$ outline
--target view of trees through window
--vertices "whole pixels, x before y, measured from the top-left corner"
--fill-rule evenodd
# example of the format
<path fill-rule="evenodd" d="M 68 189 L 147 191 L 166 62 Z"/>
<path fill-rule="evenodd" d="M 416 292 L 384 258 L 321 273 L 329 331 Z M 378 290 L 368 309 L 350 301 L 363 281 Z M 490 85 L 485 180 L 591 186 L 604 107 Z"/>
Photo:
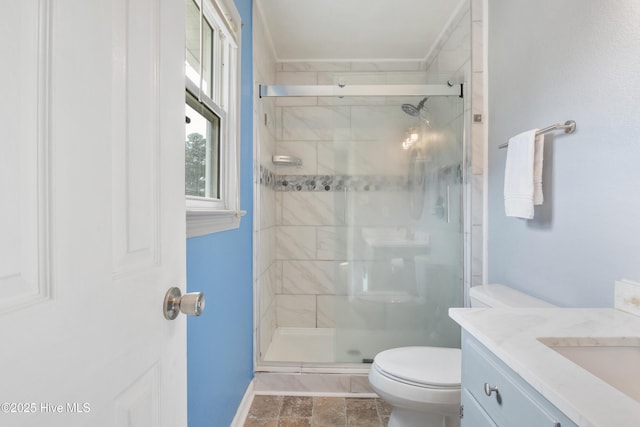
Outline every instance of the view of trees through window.
<path fill-rule="evenodd" d="M 209 198 L 219 198 L 219 152 L 220 120 L 215 114 L 198 102 L 188 92 L 185 107 L 186 122 L 185 131 L 186 138 L 185 143 L 185 195 L 190 196 Z"/>
<path fill-rule="evenodd" d="M 191 133 L 187 135 L 187 140 L 185 143 L 185 164 L 186 168 L 185 185 L 185 194 L 195 196 L 206 197 L 206 160 L 207 162 L 206 148 L 207 140 L 201 133 Z"/>

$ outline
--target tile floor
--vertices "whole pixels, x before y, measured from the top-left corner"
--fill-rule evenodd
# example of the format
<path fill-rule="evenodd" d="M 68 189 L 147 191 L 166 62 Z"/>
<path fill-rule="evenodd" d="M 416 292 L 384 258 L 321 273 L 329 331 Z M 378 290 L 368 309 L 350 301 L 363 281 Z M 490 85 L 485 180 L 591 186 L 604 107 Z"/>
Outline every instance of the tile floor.
<path fill-rule="evenodd" d="M 254 398 L 245 423 L 244 427 L 386 427 L 392 407 L 379 398 L 312 397 L 290 396 L 256 395 Z"/>

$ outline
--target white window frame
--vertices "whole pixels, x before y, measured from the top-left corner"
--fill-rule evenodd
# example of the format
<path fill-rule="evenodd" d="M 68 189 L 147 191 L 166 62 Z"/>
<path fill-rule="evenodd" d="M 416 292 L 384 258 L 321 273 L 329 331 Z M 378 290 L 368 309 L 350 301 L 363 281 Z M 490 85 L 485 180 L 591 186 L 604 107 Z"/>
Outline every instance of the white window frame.
<path fill-rule="evenodd" d="M 214 30 L 213 47 L 213 61 L 214 79 L 212 83 L 212 97 L 207 96 L 200 88 L 202 79 L 199 86 L 185 77 L 185 89 L 193 95 L 220 118 L 220 141 L 219 198 L 208 198 L 192 196 L 186 196 L 186 208 L 187 238 L 238 228 L 240 224 L 240 218 L 247 212 L 240 210 L 239 184 L 240 120 L 241 20 L 233 0 L 196 0 L 202 13 Z M 229 49 L 229 45 L 236 49 Z"/>

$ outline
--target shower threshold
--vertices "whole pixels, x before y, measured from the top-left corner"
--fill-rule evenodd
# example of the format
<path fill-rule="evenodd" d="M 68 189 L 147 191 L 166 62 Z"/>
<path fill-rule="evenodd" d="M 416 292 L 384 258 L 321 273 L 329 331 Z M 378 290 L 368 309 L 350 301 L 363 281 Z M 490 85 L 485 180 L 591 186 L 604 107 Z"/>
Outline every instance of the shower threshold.
<path fill-rule="evenodd" d="M 371 365 L 357 362 L 336 362 L 336 330 L 332 328 L 307 328 L 279 327 L 274 332 L 271 343 L 261 363 L 257 363 L 254 378 L 255 390 L 256 394 L 313 395 L 364 397 L 376 397 L 368 382 L 368 373 Z"/>

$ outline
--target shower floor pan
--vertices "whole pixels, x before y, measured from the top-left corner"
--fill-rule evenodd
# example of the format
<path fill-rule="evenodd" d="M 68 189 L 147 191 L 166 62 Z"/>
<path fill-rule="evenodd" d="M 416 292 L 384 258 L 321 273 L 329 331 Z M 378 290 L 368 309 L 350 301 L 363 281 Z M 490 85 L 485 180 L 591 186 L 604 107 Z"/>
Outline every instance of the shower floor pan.
<path fill-rule="evenodd" d="M 332 328 L 302 328 L 280 327 L 275 331 L 270 345 L 263 359 L 266 362 L 276 362 L 314 364 L 312 363 L 366 364 L 371 363 L 376 354 L 385 349 L 405 346 L 409 343 L 417 343 L 412 345 L 424 345 L 424 333 L 420 331 L 410 331 L 357 329 L 339 330 Z"/>
<path fill-rule="evenodd" d="M 292 362 L 330 363 L 335 361 L 334 351 L 335 345 L 334 339 L 336 331 L 332 328 L 278 328 L 274 333 L 272 341 L 264 358 L 265 361 Z"/>

